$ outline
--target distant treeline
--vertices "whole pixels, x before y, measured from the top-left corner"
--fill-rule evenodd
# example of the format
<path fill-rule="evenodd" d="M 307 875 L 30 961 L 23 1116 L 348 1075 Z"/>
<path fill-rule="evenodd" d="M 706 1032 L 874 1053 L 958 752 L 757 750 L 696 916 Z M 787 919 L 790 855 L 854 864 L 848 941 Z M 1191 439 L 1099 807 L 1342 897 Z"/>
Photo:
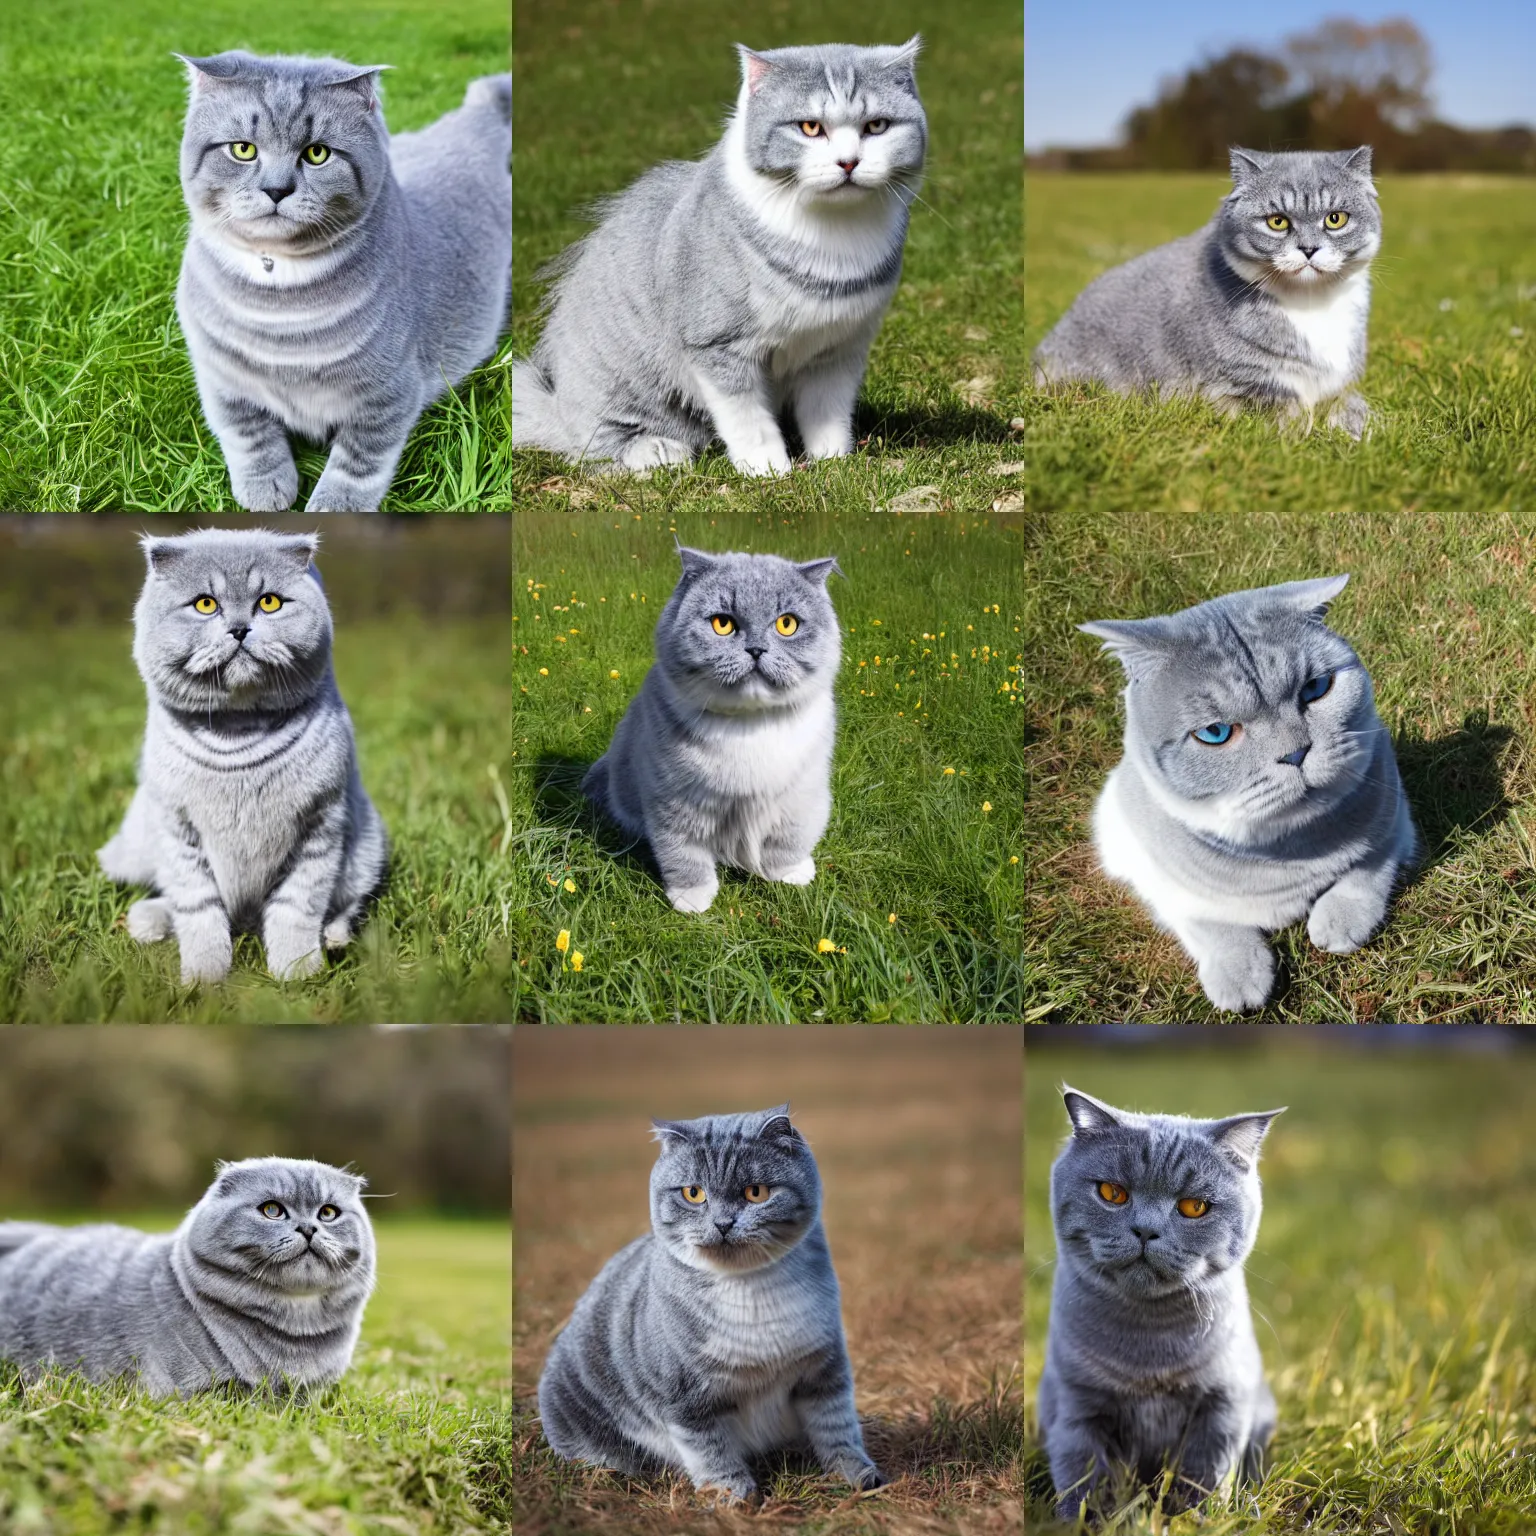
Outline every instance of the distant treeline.
<path fill-rule="evenodd" d="M 1491 130 L 1468 130 L 1434 118 L 1429 87 L 1433 64 L 1427 41 L 1411 21 L 1397 19 L 1371 26 L 1343 19 L 1324 22 L 1316 31 L 1289 38 L 1279 56 L 1240 48 L 1197 65 L 1180 78 L 1164 81 L 1156 101 L 1129 113 L 1119 145 L 1095 148 L 1052 147 L 1027 159 L 1031 168 L 1061 170 L 1183 169 L 1227 171 L 1231 146 L 1278 150 L 1339 150 L 1371 145 L 1375 171 L 1536 172 L 1536 128 L 1518 124 Z"/>
<path fill-rule="evenodd" d="M 354 1166 L 370 1180 L 374 1216 L 423 1212 L 508 1215 L 510 1198 L 510 1037 L 499 1029 L 219 1028 L 104 1026 L 0 1029 L 0 1218 L 50 1212 L 128 1212 L 189 1207 L 212 1180 L 215 1160 L 279 1154 Z"/>

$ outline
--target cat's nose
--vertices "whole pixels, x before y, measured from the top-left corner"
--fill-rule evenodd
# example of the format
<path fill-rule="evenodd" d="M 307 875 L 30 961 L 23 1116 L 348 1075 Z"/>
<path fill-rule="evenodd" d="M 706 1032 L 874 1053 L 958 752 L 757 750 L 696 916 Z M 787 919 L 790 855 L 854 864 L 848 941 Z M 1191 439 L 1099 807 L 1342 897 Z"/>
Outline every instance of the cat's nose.
<path fill-rule="evenodd" d="M 1284 755 L 1278 759 L 1279 763 L 1300 767 L 1310 750 L 1311 743 L 1307 743 Z"/>
<path fill-rule="evenodd" d="M 295 184 L 291 182 L 285 185 L 277 187 L 265 186 L 261 189 L 276 206 L 295 190 Z"/>
<path fill-rule="evenodd" d="M 313 1236 L 317 1230 L 316 1226 L 312 1224 L 296 1224 L 296 1229 L 300 1234 L 304 1236 L 307 1243 Z"/>
<path fill-rule="evenodd" d="M 235 625 L 229 627 L 228 633 L 235 638 L 238 642 L 242 642 L 250 631 L 249 625 Z"/>
<path fill-rule="evenodd" d="M 1145 1242 L 1157 1239 L 1159 1234 L 1155 1231 L 1136 1226 L 1132 1226 L 1133 1233 Z"/>
<path fill-rule="evenodd" d="M 734 1217 L 726 1217 L 724 1218 L 718 1218 L 713 1222 L 718 1231 L 723 1235 L 727 1234 L 731 1230 L 734 1225 Z"/>
<path fill-rule="evenodd" d="M 1297 247 L 1305 257 L 1309 260 L 1316 252 L 1321 247 L 1314 245 L 1313 247 L 1299 246 Z"/>
<path fill-rule="evenodd" d="M 765 653 L 765 647 L 752 647 L 750 646 L 746 648 L 748 654 L 756 661 Z"/>
<path fill-rule="evenodd" d="M 835 163 L 850 177 L 860 162 L 857 158 L 845 160 L 839 160 Z"/>

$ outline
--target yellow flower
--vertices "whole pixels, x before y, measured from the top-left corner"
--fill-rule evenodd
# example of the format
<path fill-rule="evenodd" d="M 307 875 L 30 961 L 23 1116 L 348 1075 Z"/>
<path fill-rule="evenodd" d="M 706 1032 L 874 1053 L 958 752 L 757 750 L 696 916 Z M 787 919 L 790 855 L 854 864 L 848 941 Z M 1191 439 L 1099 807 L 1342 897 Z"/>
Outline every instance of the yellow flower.
<path fill-rule="evenodd" d="M 1018 856 L 1010 856 L 1009 862 L 1012 866 L 1018 864 L 1019 860 Z"/>
<path fill-rule="evenodd" d="M 548 668 L 541 667 L 539 670 L 539 675 L 546 678 L 549 674 Z"/>
<path fill-rule="evenodd" d="M 836 945 L 829 939 L 824 937 L 818 940 L 817 948 L 817 952 L 821 954 L 836 952 Z"/>
<path fill-rule="evenodd" d="M 570 934 L 569 930 L 561 929 L 558 934 L 555 943 L 556 950 L 564 954 L 568 949 L 570 942 Z"/>
<path fill-rule="evenodd" d="M 620 675 L 618 669 L 613 669 L 608 673 L 610 680 L 617 680 Z"/>
<path fill-rule="evenodd" d="M 568 877 L 563 881 L 563 889 L 568 893 L 574 893 L 576 889 L 575 881 Z M 991 809 L 988 805 L 985 809 Z"/>
<path fill-rule="evenodd" d="M 951 776 L 955 774 L 955 769 L 952 767 L 947 767 L 943 770 L 944 776 Z"/>
<path fill-rule="evenodd" d="M 888 915 L 888 924 L 894 924 L 897 922 L 897 914 L 893 912 Z"/>
<path fill-rule="evenodd" d="M 992 809 L 991 801 L 984 801 L 981 808 L 984 813 L 990 812 Z M 566 882 L 569 889 L 570 882 Z"/>
<path fill-rule="evenodd" d="M 547 882 L 553 886 L 558 884 L 557 877 L 550 875 L 546 875 Z"/>
<path fill-rule="evenodd" d="M 581 951 L 576 951 L 571 954 L 570 961 L 572 970 L 578 972 L 582 970 L 584 956 Z"/>

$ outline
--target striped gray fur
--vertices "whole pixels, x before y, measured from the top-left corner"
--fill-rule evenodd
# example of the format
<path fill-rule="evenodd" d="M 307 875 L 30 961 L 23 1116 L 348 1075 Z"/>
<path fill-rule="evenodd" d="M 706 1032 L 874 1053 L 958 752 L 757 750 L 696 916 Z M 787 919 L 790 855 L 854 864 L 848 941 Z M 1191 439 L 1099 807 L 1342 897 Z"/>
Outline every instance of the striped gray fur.
<path fill-rule="evenodd" d="M 899 281 L 909 208 L 921 182 L 928 131 L 913 72 L 920 38 L 895 48 L 834 45 L 740 52 L 742 74 L 737 103 L 722 138 L 702 161 L 662 163 L 600 206 L 598 227 L 554 262 L 550 314 L 533 354 L 513 369 L 513 444 L 634 470 L 687 461 L 718 437 L 738 470 L 751 474 L 781 474 L 791 467 L 779 416 L 792 410 L 807 458 L 818 459 L 852 452 L 854 408 L 872 342 Z"/>
<path fill-rule="evenodd" d="M 366 1179 L 316 1161 L 268 1157 L 221 1164 L 214 1183 L 172 1234 L 150 1234 L 116 1225 L 53 1226 L 40 1223 L 0 1223 L 0 1357 L 19 1366 L 30 1381 L 51 1366 L 101 1383 L 126 1378 L 153 1396 L 185 1395 L 229 1384 L 277 1389 L 326 1385 L 338 1380 L 349 1367 L 375 1277 L 374 1238 L 361 1198 Z"/>
<path fill-rule="evenodd" d="M 1349 643 L 1323 623 L 1327 610 L 1349 578 L 1342 576 L 1227 594 L 1170 616 L 1085 623 L 1078 627 L 1104 641 L 1126 670 L 1124 756 L 1109 776 L 1094 812 L 1094 839 L 1104 873 L 1132 888 L 1158 926 L 1175 935 L 1197 966 L 1203 990 L 1216 1007 L 1238 1012 L 1263 1007 L 1274 985 L 1275 961 L 1266 936 L 1305 918 L 1312 943 L 1326 952 L 1349 953 L 1365 944 L 1386 919 L 1395 885 L 1417 857 L 1418 841 L 1388 731 L 1377 714 L 1370 676 Z"/>
<path fill-rule="evenodd" d="M 236 501 L 250 511 L 280 511 L 292 505 L 299 489 L 289 435 L 330 444 L 329 458 L 306 511 L 374 511 L 387 492 L 410 431 L 426 406 L 494 353 L 509 303 L 511 262 L 510 75 L 471 81 L 462 105 L 419 132 L 389 136 L 377 94 L 378 66 L 236 51 L 186 60 L 192 88 L 181 151 L 181 179 L 192 220 L 176 300 L 206 418 L 224 453 Z M 313 166 L 304 155 L 317 145 L 328 154 Z M 234 149 L 254 145 L 255 159 L 240 161 Z"/>
<path fill-rule="evenodd" d="M 1358 439 L 1366 429 L 1370 408 L 1352 388 L 1365 370 L 1371 263 L 1381 244 L 1381 216 L 1371 175 L 1371 150 L 1364 147 L 1346 153 L 1269 153 L 1245 149 L 1231 151 L 1233 188 L 1204 229 L 1144 253 L 1102 274 L 1084 290 L 1037 348 L 1037 381 L 1043 385 L 1099 381 L 1122 393 L 1157 387 L 1169 395 L 1197 394 L 1232 412 L 1244 406 L 1276 407 L 1282 420 L 1312 421 L 1315 409 L 1327 405 L 1326 420 Z M 1327 220 L 1343 215 L 1345 223 L 1331 230 Z M 1270 228 L 1271 217 L 1285 222 L 1282 230 Z"/>
<path fill-rule="evenodd" d="M 546 1360 L 539 1384 L 539 1407 L 546 1440 L 561 1457 L 632 1474 L 679 1469 L 699 1488 L 718 1489 L 724 1502 L 761 1500 L 748 1459 L 803 1440 L 824 1469 L 865 1490 L 885 1482 L 863 1445 L 841 1316 L 838 1286 L 821 1220 L 821 1184 L 812 1152 L 783 1105 L 767 1111 L 653 1123 L 661 1149 L 650 1178 L 651 1233 L 629 1244 L 608 1262 L 579 1301 Z M 693 1205 L 683 1194 L 690 1187 L 705 1198 Z M 767 1196 L 754 1202 L 744 1192 L 755 1186 Z"/>
<path fill-rule="evenodd" d="M 1065 1086 L 1062 1095 L 1074 1130 L 1051 1169 L 1051 1207 L 1057 1248 L 1052 1304 L 1038 1403 L 1040 1426 L 1062 1519 L 1075 1524 L 1085 1501 L 1094 1511 L 1131 1479 L 1154 1484 L 1170 1466 L 1177 1474 L 1163 1507 L 1182 1510 L 1231 1487 L 1237 1477 L 1258 1478 L 1277 1416 L 1250 1317 L 1243 1265 L 1256 1240 L 1263 1205 L 1257 1167 L 1261 1142 L 1278 1110 L 1212 1121 L 1125 1112 Z M 1186 1199 L 1205 1202 L 1209 1209 L 1193 1218 L 1177 1208 Z"/>
<path fill-rule="evenodd" d="M 148 714 L 136 791 L 120 830 L 97 855 L 105 874 L 124 884 L 150 886 L 156 894 L 131 905 L 127 931 L 142 944 L 177 937 L 183 983 L 220 981 L 231 968 L 233 930 L 260 931 L 270 972 L 283 980 L 310 975 L 322 965 L 322 949 L 344 948 L 385 870 L 388 846 L 382 822 L 361 784 L 351 722 L 333 676 L 331 616 L 313 559 L 319 536 L 213 528 L 175 537 L 143 537 L 148 572 L 135 611 L 134 657 L 148 693 Z M 196 610 L 199 600 L 216 605 L 207 615 Z"/>

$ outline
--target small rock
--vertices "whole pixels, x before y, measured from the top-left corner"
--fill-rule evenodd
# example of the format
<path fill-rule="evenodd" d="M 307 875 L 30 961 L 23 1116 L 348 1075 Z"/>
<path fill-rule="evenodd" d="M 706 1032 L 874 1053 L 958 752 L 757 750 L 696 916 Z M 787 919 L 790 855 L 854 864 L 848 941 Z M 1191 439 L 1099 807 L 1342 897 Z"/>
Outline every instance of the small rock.
<path fill-rule="evenodd" d="M 889 511 L 900 513 L 916 513 L 940 510 L 943 504 L 940 489 L 935 485 L 923 485 L 911 489 L 894 498 L 889 504 Z"/>
<path fill-rule="evenodd" d="M 1001 462 L 995 465 L 991 472 L 994 476 L 1005 477 L 1016 475 L 1025 472 L 1027 465 L 1024 460 Z"/>
<path fill-rule="evenodd" d="M 1023 508 L 1025 499 L 1021 491 L 1011 490 L 1002 493 L 992 501 L 991 510 L 997 513 L 1003 513 L 1019 511 Z"/>

